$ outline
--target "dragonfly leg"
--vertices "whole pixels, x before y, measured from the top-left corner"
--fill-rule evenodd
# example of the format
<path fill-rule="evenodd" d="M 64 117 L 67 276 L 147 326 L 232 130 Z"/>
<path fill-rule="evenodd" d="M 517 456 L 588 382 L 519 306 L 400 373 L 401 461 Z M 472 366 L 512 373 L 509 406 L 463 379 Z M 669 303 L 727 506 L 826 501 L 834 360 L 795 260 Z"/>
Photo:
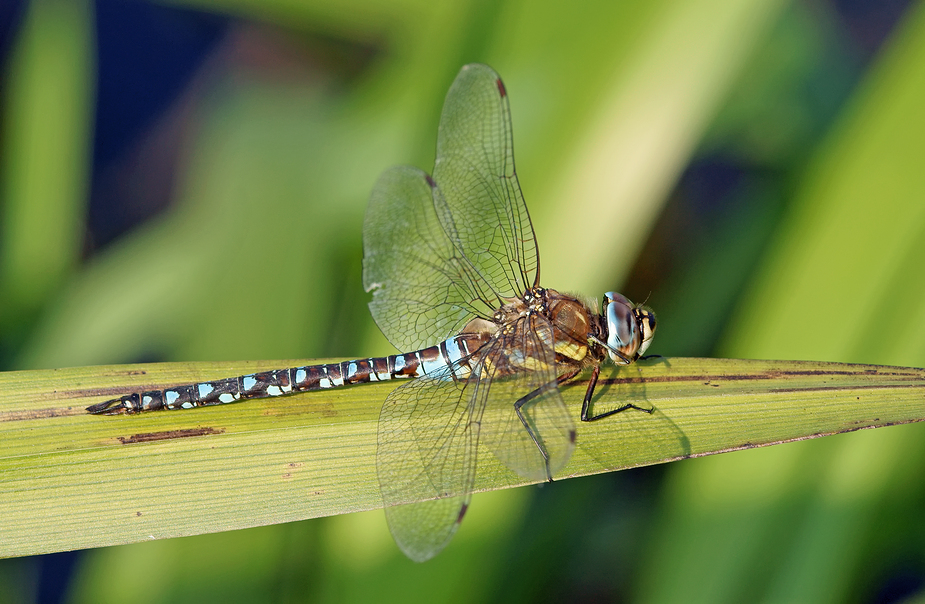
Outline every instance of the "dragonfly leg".
<path fill-rule="evenodd" d="M 515 412 L 537 447 L 544 460 L 545 468 L 548 482 L 552 482 L 552 477 L 549 465 L 549 454 L 525 416 L 522 408 L 542 394 L 550 391 L 565 382 L 575 377 L 580 371 L 580 366 L 572 371 L 560 376 L 555 380 L 541 386 L 517 400 L 514 404 L 514 408 Z M 571 436 L 574 442 L 574 430 Z"/>
<path fill-rule="evenodd" d="M 600 365 L 595 365 L 582 405 L 582 409 L 580 417 L 581 421 L 590 422 L 610 416 L 628 409 L 636 409 L 651 414 L 655 409 L 649 408 L 640 407 L 632 403 L 628 403 L 616 408 L 597 415 L 590 415 L 591 400 L 600 374 Z"/>

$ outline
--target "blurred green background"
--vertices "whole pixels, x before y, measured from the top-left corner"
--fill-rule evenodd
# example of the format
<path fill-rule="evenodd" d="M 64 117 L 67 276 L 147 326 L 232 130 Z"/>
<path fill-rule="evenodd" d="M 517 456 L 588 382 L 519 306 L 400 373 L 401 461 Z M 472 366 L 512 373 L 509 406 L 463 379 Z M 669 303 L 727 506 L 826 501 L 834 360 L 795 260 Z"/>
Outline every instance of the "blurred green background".
<path fill-rule="evenodd" d="M 541 246 L 544 285 L 593 297 L 614 288 L 655 308 L 661 324 L 651 353 L 925 365 L 925 4 L 895 0 L 674 0 L 566 3 L 551 1 L 195 0 L 152 3 L 121 0 L 32 0 L 0 5 L 0 369 L 43 368 L 120 362 L 369 356 L 392 352 L 369 317 L 361 284 L 361 226 L 366 199 L 379 172 L 403 162 L 431 170 L 442 98 L 461 64 L 485 61 L 502 74 L 510 94 L 520 179 Z M 438 558 L 421 566 L 407 561 L 393 545 L 380 511 L 90 551 L 0 561 L 0 602 L 300 602 L 351 601 L 902 602 L 925 598 L 925 426 L 911 424 L 477 496 L 457 537 Z"/>

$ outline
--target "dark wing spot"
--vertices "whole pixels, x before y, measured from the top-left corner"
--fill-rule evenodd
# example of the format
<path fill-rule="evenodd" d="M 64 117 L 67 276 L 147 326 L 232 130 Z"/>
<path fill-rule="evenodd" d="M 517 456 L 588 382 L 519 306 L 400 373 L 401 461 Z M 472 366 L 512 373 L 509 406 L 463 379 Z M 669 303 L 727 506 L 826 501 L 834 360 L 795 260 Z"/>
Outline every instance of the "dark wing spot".
<path fill-rule="evenodd" d="M 506 96 L 506 90 L 504 85 L 500 78 L 496 80 L 497 87 L 502 98 Z"/>
<path fill-rule="evenodd" d="M 225 429 L 215 429 L 210 427 L 200 428 L 173 430 L 147 433 L 135 434 L 128 437 L 117 437 L 122 444 L 131 444 L 135 443 L 174 439 L 179 438 L 200 436 L 223 433 Z"/>
<path fill-rule="evenodd" d="M 456 521 L 457 524 L 461 523 L 462 520 L 468 508 L 468 503 L 464 503 L 461 507 L 457 518 Z"/>

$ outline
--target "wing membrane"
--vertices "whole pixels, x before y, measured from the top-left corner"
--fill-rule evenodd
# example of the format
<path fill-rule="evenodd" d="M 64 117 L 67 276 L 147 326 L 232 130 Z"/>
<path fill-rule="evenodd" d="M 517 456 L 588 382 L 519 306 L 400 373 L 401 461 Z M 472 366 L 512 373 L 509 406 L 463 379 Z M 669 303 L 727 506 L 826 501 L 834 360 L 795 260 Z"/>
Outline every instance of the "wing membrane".
<path fill-rule="evenodd" d="M 448 367 L 440 371 L 418 378 L 394 390 L 387 399 L 380 413 L 378 438 L 377 469 L 388 525 L 397 544 L 411 559 L 423 561 L 435 556 L 455 533 L 470 498 L 475 476 L 480 409 L 472 405 L 466 394 L 468 381 L 455 381 Z"/>
<path fill-rule="evenodd" d="M 481 388 L 478 405 L 484 408 L 481 425 L 482 440 L 504 464 L 526 478 L 540 481 L 549 478 L 563 467 L 571 455 L 575 440 L 575 428 L 558 388 L 554 349 L 552 347 L 553 330 L 548 320 L 536 315 L 521 318 L 512 333 L 498 336 L 487 356 L 488 361 L 481 377 L 483 383 L 490 379 L 490 388 Z M 515 411 L 515 402 L 528 398 L 521 408 L 521 414 L 529 427 L 529 431 Z M 548 456 L 548 465 L 537 444 L 537 440 Z"/>
<path fill-rule="evenodd" d="M 473 355 L 452 367 L 419 378 L 392 391 L 380 413 L 377 470 L 389 528 L 402 550 L 415 561 L 430 559 L 443 548 L 455 532 L 469 501 L 475 478 L 478 443 L 480 434 L 501 462 L 528 479 L 543 480 L 566 464 L 574 446 L 574 428 L 557 388 L 551 325 L 541 317 L 525 317 L 513 334 L 497 336 Z M 549 464 L 515 411 L 515 402 L 529 397 L 521 409 L 529 427 L 548 454 Z M 465 379 L 453 379 L 461 364 L 468 364 L 472 373 Z"/>
<path fill-rule="evenodd" d="M 485 65 L 468 65 L 461 70 L 447 95 L 440 121 L 434 179 L 412 167 L 391 168 L 379 179 L 370 200 L 364 224 L 364 287 L 374 295 L 369 307 L 378 326 L 397 348 L 406 350 L 426 347 L 454 335 L 473 317 L 490 318 L 503 299 L 518 296 L 537 283 L 539 259 L 533 229 L 514 168 L 511 122 L 506 93 L 498 75 Z"/>
<path fill-rule="evenodd" d="M 515 171 L 511 120 L 507 94 L 498 74 L 485 65 L 472 64 L 462 68 L 447 95 L 440 121 L 434 177 L 443 194 L 443 199 L 437 199 L 437 212 L 444 227 L 479 273 L 502 297 L 518 296 L 537 283 L 539 268 L 538 251 L 532 225 Z"/>
<path fill-rule="evenodd" d="M 490 320 L 507 298 L 518 297 L 538 283 L 539 261 L 533 229 L 514 170 L 511 122 L 506 91 L 497 74 L 485 65 L 464 66 L 448 93 L 440 122 L 434 179 L 414 168 L 396 167 L 383 174 L 372 193 L 364 225 L 364 287 L 374 295 L 369 307 L 380 329 L 396 347 L 406 350 L 422 348 L 453 336 L 475 316 Z M 528 315 L 456 365 L 419 378 L 392 391 L 380 414 L 377 469 L 388 524 L 397 543 L 410 558 L 421 561 L 436 555 L 452 537 L 468 505 L 474 483 L 480 433 L 501 462 L 529 479 L 545 479 L 565 465 L 574 446 L 574 427 L 558 391 L 552 326 L 541 316 Z M 472 369 L 467 378 L 456 378 L 463 364 Z M 519 416 L 514 405 L 523 400 Z"/>
<path fill-rule="evenodd" d="M 364 222 L 364 288 L 374 294 L 369 308 L 375 321 L 389 341 L 399 349 L 407 351 L 426 347 L 457 333 L 474 316 L 491 317 L 495 307 L 485 304 L 484 299 L 494 300 L 494 294 L 450 239 L 438 220 L 433 201 L 435 186 L 432 179 L 419 169 L 402 166 L 389 169 L 381 176 L 372 193 Z"/>

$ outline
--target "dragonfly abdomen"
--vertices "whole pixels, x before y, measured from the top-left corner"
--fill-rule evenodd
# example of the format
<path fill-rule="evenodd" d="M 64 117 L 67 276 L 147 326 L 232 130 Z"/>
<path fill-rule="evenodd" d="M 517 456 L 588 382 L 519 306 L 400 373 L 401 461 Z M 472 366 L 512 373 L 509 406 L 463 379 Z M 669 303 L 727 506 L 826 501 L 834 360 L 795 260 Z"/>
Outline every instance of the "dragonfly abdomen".
<path fill-rule="evenodd" d="M 457 363 L 454 372 L 457 378 L 468 376 L 469 364 L 457 362 L 469 354 L 473 336 L 465 334 L 446 340 L 438 345 L 417 351 L 395 355 L 265 371 L 236 377 L 179 386 L 164 389 L 134 393 L 87 407 L 87 411 L 94 414 L 129 414 L 166 409 L 173 410 L 232 403 L 244 400 L 280 396 L 301 392 L 333 388 L 347 385 L 419 377 Z"/>

